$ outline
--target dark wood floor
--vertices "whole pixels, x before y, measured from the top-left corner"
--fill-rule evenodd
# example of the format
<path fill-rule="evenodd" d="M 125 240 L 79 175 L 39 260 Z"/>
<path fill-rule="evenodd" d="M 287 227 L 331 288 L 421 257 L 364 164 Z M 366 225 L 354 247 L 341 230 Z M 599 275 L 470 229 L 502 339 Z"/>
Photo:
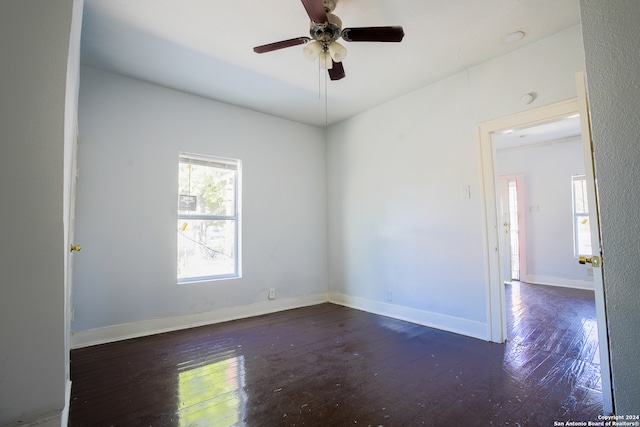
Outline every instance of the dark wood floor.
<path fill-rule="evenodd" d="M 594 421 L 602 411 L 602 402 L 593 292 L 516 284 L 507 286 L 507 294 L 513 302 L 508 318 L 510 340 L 503 346 L 331 304 L 320 305 L 221 324 L 73 350 L 71 355 L 72 391 L 69 426 L 291 426 L 487 426 L 491 425 L 552 426 L 554 421 Z"/>

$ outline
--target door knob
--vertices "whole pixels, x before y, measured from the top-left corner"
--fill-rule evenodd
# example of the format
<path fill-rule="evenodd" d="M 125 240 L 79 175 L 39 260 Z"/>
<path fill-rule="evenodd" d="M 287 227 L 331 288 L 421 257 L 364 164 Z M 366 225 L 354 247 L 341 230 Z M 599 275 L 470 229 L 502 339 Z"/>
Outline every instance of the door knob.
<path fill-rule="evenodd" d="M 80 251 L 81 250 L 81 246 L 79 245 L 70 245 L 70 252 L 76 251 Z"/>
<path fill-rule="evenodd" d="M 601 258 L 598 256 L 587 257 L 585 256 L 579 256 L 578 262 L 581 264 L 585 264 L 588 263 L 592 264 L 593 267 L 600 267 L 601 263 Z"/>

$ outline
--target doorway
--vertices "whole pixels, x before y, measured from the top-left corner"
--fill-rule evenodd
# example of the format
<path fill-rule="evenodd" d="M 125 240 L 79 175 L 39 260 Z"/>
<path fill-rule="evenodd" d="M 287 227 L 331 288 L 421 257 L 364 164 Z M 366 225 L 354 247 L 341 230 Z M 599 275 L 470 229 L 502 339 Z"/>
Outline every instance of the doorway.
<path fill-rule="evenodd" d="M 488 262 L 487 277 L 487 304 L 488 336 L 491 341 L 501 343 L 505 341 L 507 332 L 504 282 L 502 276 L 500 258 L 500 221 L 497 191 L 498 185 L 498 175 L 494 166 L 496 151 L 493 139 L 494 134 L 514 129 L 523 128 L 578 114 L 583 118 L 589 117 L 583 78 L 579 73 L 577 80 L 579 97 L 479 124 L 478 133 L 480 142 L 485 203 L 485 228 L 486 258 Z M 599 342 L 599 353 L 602 375 L 602 393 L 605 413 L 613 409 L 610 373 L 608 343 L 606 335 L 606 317 L 601 270 L 594 267 L 594 284 Z M 595 201 L 595 191 L 589 127 L 588 122 L 582 119 L 580 123 L 583 136 L 585 170 L 593 196 L 590 200 Z M 593 208 L 592 224 L 596 226 L 592 232 L 595 253 L 600 253 L 597 212 Z M 531 209 L 535 209 L 536 205 L 527 207 L 527 212 Z"/>
<path fill-rule="evenodd" d="M 559 340 L 588 341 L 589 352 L 585 354 L 572 350 L 587 363 L 591 362 L 593 348 L 597 347 L 597 333 L 592 333 L 595 322 L 595 304 L 593 294 L 593 281 L 589 280 L 589 267 L 578 264 L 574 238 L 580 230 L 574 228 L 582 221 L 571 221 L 575 203 L 571 203 L 575 177 L 584 175 L 584 165 L 579 114 L 569 116 L 530 126 L 493 133 L 492 140 L 496 152 L 494 165 L 498 175 L 499 235 L 501 278 L 506 287 L 507 332 L 505 339 L 514 343 L 522 343 L 529 347 L 542 346 L 547 350 L 561 354 L 568 350 Z M 573 310 L 561 310 L 556 301 L 563 301 Z M 520 270 L 521 257 L 525 264 L 528 259 L 532 268 Z M 579 300 L 586 310 L 575 310 Z M 582 292 L 570 293 L 568 289 L 583 289 Z M 525 250 L 526 256 L 520 257 L 521 247 Z M 576 304 L 572 303 L 571 295 L 575 295 Z M 529 218 L 529 224 L 522 224 L 525 218 Z M 527 234 L 532 236 L 527 246 Z M 529 194 L 523 195 L 525 187 Z"/>
<path fill-rule="evenodd" d="M 519 174 L 499 175 L 499 196 L 501 225 L 500 240 L 500 257 L 502 272 L 503 283 L 509 283 L 513 281 L 520 281 L 522 274 L 526 269 L 526 228 L 524 212 L 524 174 Z"/>

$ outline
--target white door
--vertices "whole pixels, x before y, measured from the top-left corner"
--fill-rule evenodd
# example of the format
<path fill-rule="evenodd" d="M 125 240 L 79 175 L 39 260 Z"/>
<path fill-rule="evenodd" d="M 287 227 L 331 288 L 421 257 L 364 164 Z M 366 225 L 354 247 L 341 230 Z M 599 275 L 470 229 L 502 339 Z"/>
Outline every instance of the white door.
<path fill-rule="evenodd" d="M 511 259 L 510 224 L 509 193 L 509 178 L 505 176 L 501 176 L 499 179 L 499 226 L 498 226 L 500 238 L 499 250 L 500 252 L 500 265 L 501 279 L 502 283 L 509 282 L 512 280 L 511 267 Z"/>
<path fill-rule="evenodd" d="M 607 319 L 604 295 L 604 287 L 601 264 L 602 266 L 601 243 L 599 229 L 599 218 L 595 177 L 594 173 L 592 141 L 591 137 L 589 108 L 584 73 L 578 73 L 576 77 L 578 100 L 578 107 L 581 119 L 581 127 L 583 147 L 585 162 L 585 176 L 587 183 L 587 192 L 592 250 L 593 255 L 591 261 L 592 265 L 598 327 L 601 375 L 602 379 L 602 388 L 604 403 L 604 414 L 613 413 L 613 404 L 611 382 L 611 375 L 609 363 L 609 349 L 607 335 Z"/>
<path fill-rule="evenodd" d="M 73 141 L 70 166 L 68 171 L 69 175 L 69 194 L 67 219 L 68 225 L 67 233 L 68 253 L 66 258 L 65 273 L 66 288 L 65 303 L 66 307 L 65 314 L 65 325 L 67 333 L 67 342 L 70 347 L 70 340 L 71 322 L 73 321 L 74 313 L 72 303 L 73 281 L 73 267 L 74 253 L 78 251 L 79 247 L 74 240 L 75 218 L 76 187 L 76 183 L 78 176 L 77 157 L 78 145 L 78 133 L 76 129 Z"/>
<path fill-rule="evenodd" d="M 524 204 L 524 195 L 523 186 L 524 178 L 523 174 L 512 174 L 499 177 L 499 218 L 498 227 L 499 231 L 500 269 L 502 282 L 520 281 L 525 276 L 526 268 L 526 250 Z"/>

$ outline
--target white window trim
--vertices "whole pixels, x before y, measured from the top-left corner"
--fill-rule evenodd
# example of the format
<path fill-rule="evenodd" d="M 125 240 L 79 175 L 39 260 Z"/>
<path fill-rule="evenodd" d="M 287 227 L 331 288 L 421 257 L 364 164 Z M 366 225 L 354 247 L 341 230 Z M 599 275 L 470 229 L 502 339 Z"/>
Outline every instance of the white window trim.
<path fill-rule="evenodd" d="M 242 175 L 241 170 L 241 161 L 237 159 L 209 156 L 184 152 L 179 152 L 179 163 L 188 163 L 182 160 L 187 159 L 192 163 L 232 170 L 236 171 L 234 191 L 234 209 L 235 215 L 230 216 L 208 215 L 200 215 L 178 214 L 176 222 L 181 219 L 190 219 L 195 220 L 199 219 L 212 220 L 235 220 L 234 247 L 234 273 L 205 276 L 190 277 L 177 279 L 178 284 L 206 282 L 242 278 L 241 245 L 241 179 Z"/>

